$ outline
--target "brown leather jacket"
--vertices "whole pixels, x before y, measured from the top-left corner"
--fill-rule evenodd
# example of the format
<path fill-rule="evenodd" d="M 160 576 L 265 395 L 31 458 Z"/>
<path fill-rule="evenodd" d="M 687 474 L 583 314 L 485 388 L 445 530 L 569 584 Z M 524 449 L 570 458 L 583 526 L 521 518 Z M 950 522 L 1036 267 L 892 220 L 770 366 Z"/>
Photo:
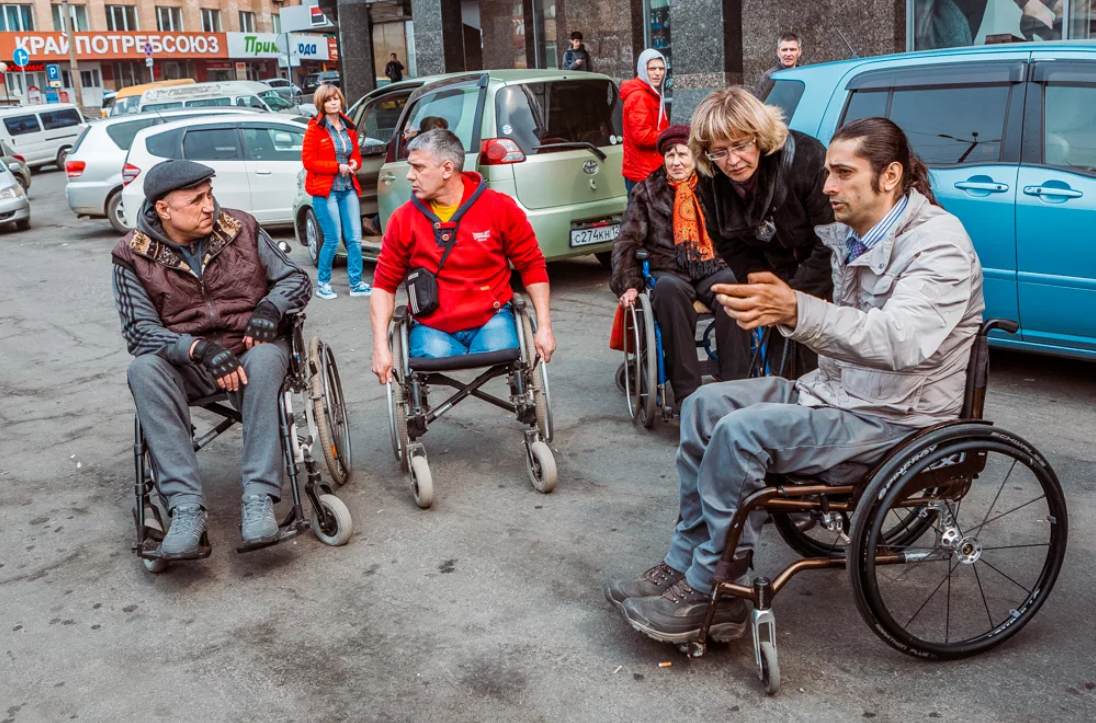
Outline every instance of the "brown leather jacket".
<path fill-rule="evenodd" d="M 111 253 L 115 262 L 134 271 L 147 292 L 164 326 L 175 333 L 199 336 L 215 341 L 236 354 L 244 353 L 243 333 L 255 308 L 269 293 L 269 284 L 257 247 L 259 232 L 258 223 L 247 214 L 222 209 L 206 244 L 201 277 L 197 275 L 178 254 L 164 243 L 137 229 L 120 240 Z"/>

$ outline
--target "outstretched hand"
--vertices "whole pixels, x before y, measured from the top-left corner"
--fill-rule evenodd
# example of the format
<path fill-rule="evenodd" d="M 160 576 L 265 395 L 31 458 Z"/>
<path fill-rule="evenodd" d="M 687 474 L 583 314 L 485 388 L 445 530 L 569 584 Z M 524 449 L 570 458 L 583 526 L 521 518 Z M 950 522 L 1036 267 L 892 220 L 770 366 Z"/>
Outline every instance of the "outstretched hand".
<path fill-rule="evenodd" d="M 736 320 L 739 327 L 749 330 L 754 328 L 779 324 L 794 328 L 797 322 L 797 298 L 793 289 L 775 275 L 769 272 L 749 273 L 747 284 L 714 284 L 711 289 L 716 293 L 716 300 L 730 317 Z"/>

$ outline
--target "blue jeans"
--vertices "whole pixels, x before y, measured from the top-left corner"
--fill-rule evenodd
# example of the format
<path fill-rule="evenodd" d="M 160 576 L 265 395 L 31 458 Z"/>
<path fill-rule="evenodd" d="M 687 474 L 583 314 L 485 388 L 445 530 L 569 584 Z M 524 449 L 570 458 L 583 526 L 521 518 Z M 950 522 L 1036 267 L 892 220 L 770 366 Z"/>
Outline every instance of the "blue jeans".
<path fill-rule="evenodd" d="M 318 283 L 322 285 L 330 283 L 333 264 L 340 240 L 343 240 L 347 249 L 347 264 L 350 286 L 354 287 L 362 281 L 361 225 L 360 202 L 356 192 L 352 186 L 348 191 L 331 191 L 327 198 L 317 196 L 313 196 L 313 209 L 324 237 L 319 256 Z"/>
<path fill-rule="evenodd" d="M 443 358 L 496 351 L 515 348 L 519 346 L 512 307 L 509 303 L 500 308 L 490 320 L 483 326 L 450 334 L 418 323 L 414 324 L 409 333 L 409 356 L 425 358 Z"/>

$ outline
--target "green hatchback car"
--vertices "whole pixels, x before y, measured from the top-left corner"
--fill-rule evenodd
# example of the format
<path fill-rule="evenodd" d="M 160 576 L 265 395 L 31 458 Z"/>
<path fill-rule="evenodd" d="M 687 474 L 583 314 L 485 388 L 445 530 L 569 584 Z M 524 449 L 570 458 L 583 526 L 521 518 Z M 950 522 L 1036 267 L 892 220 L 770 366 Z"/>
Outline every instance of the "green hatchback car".
<path fill-rule="evenodd" d="M 406 144 L 424 123 L 435 124 L 440 117 L 468 149 L 464 170 L 480 172 L 489 187 L 511 196 L 526 213 L 548 261 L 592 253 L 608 269 L 613 241 L 617 236 L 628 199 L 622 174 L 622 106 L 617 87 L 609 77 L 594 73 L 548 70 L 495 70 L 482 72 L 453 74 L 403 81 L 371 92 L 350 109 L 349 115 L 358 127 L 364 166 L 356 173 L 362 189 L 361 208 L 363 218 L 379 214 L 382 229 L 394 210 L 411 199 Z M 303 189 L 304 171 L 300 172 L 294 218 L 297 241 L 307 248 L 314 263 L 318 263 L 321 233 L 308 196 Z M 380 251 L 381 237 L 363 238 L 363 257 L 374 260 Z"/>

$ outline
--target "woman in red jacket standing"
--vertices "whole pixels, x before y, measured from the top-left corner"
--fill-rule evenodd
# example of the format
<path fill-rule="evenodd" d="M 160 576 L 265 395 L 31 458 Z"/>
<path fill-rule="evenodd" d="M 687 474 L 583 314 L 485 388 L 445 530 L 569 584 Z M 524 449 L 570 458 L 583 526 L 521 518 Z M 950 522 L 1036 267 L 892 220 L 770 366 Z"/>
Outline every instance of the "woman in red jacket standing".
<path fill-rule="evenodd" d="M 663 157 L 657 152 L 656 141 L 659 135 L 669 124 L 661 89 L 666 72 L 666 58 L 657 50 L 647 49 L 640 54 L 637 64 L 637 78 L 624 82 L 621 87 L 621 94 L 624 100 L 623 121 L 624 150 L 623 171 L 629 196 L 634 185 L 646 179 L 648 175 L 663 166 Z"/>
<path fill-rule="evenodd" d="M 338 298 L 330 284 L 332 267 L 341 237 L 347 247 L 347 263 L 351 296 L 369 296 L 372 290 L 362 279 L 362 258 L 361 249 L 362 227 L 359 197 L 361 190 L 355 173 L 362 163 L 355 126 L 343 112 L 346 100 L 338 87 L 324 83 L 314 93 L 314 103 L 318 111 L 308 124 L 302 146 L 302 160 L 306 173 L 305 191 L 313 197 L 312 207 L 323 234 L 323 243 L 319 253 L 316 295 L 323 299 Z"/>

